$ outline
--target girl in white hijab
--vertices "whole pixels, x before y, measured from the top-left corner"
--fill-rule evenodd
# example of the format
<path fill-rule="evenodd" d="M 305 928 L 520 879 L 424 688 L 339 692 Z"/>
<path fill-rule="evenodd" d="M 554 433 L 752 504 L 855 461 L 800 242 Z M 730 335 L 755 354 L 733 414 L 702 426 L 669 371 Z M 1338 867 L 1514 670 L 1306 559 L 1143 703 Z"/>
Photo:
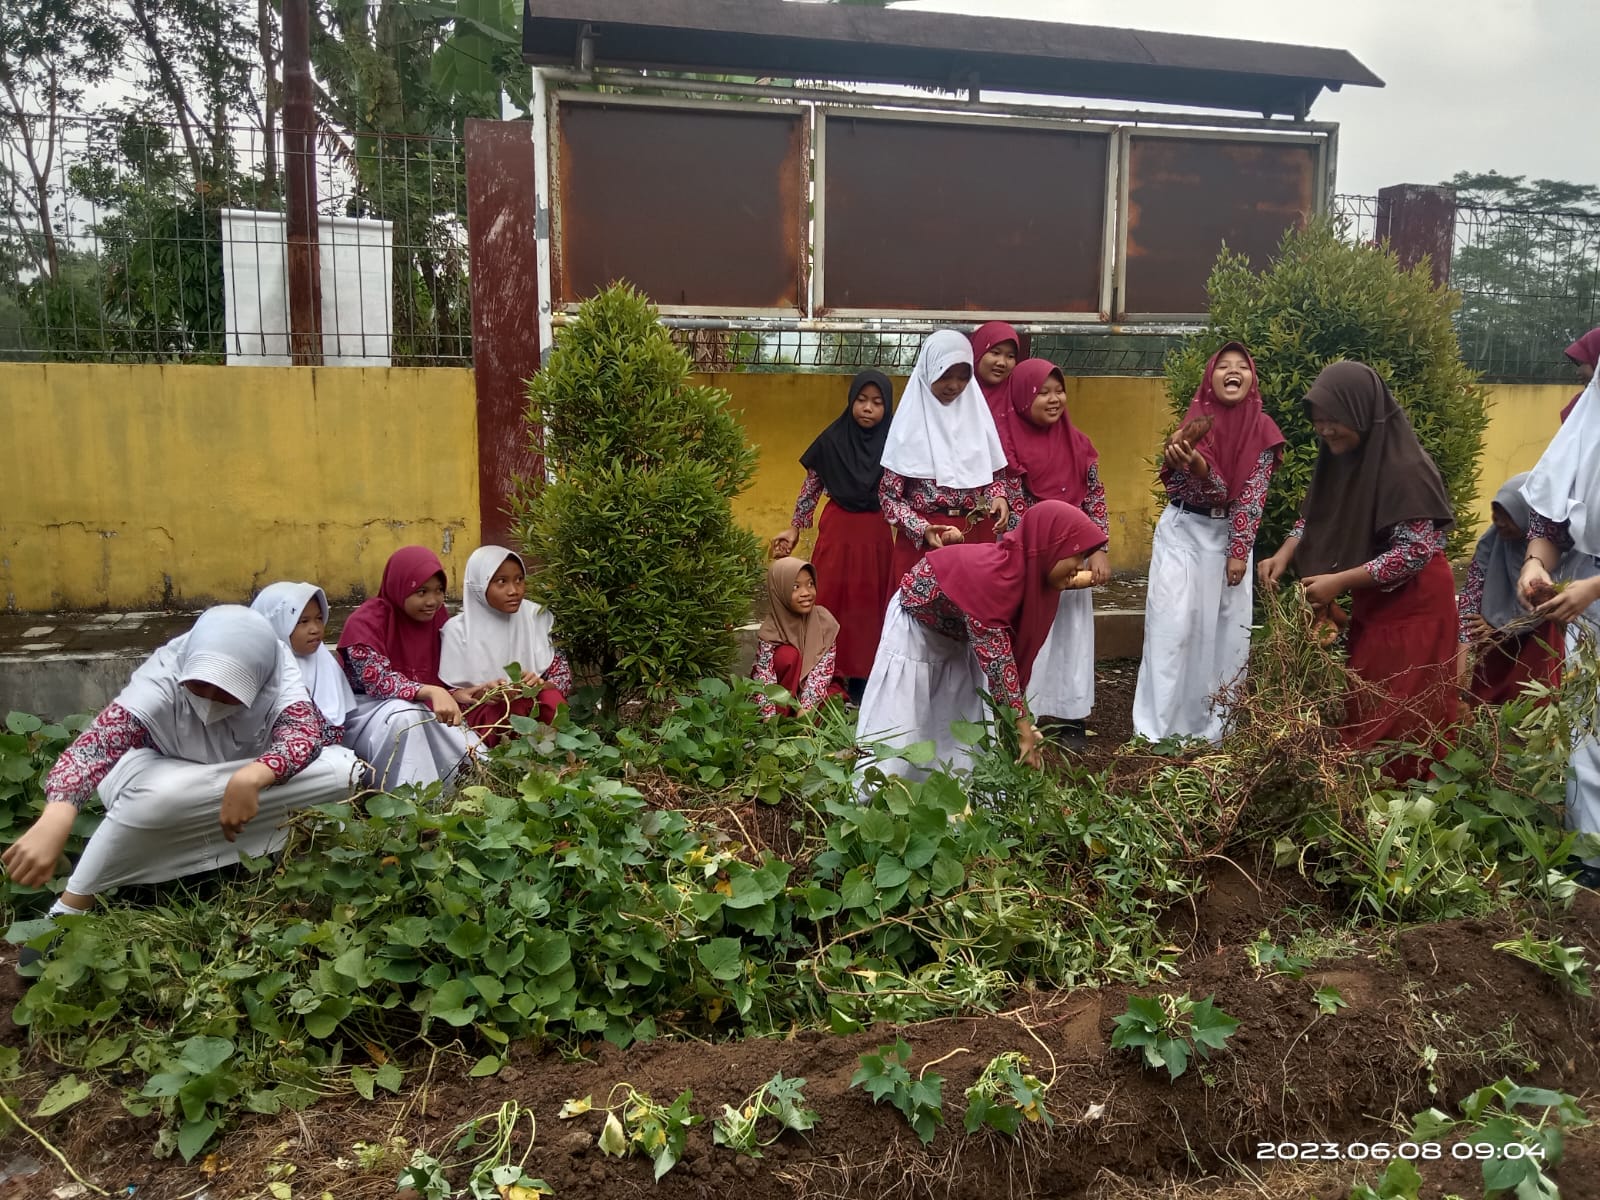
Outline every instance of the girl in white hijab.
<path fill-rule="evenodd" d="M 903 577 L 929 549 L 961 542 L 991 542 L 1007 526 L 1009 514 L 1003 491 L 1007 459 L 989 407 L 973 375 L 973 351 L 969 338 L 954 330 L 938 330 L 924 341 L 883 450 L 879 500 L 885 517 L 895 530 L 894 557 L 890 571 L 890 591 L 897 594 Z"/>
<path fill-rule="evenodd" d="M 1569 415 L 1521 487 L 1530 508 L 1527 550 L 1518 583 L 1518 599 L 1539 618 L 1567 623 L 1566 645 L 1569 659 L 1575 655 L 1581 630 L 1593 636 L 1600 632 L 1600 574 L 1574 580 L 1552 596 L 1552 574 L 1561 570 L 1563 555 L 1570 551 L 1578 560 L 1579 574 L 1600 561 L 1600 378 L 1591 378 Z M 1592 734 L 1575 732 L 1566 781 L 1566 828 L 1600 837 L 1600 743 Z M 1577 877 L 1584 887 L 1600 888 L 1600 855 L 1590 850 Z"/>
<path fill-rule="evenodd" d="M 63 753 L 45 779 L 46 810 L 0 858 L 13 881 L 25 886 L 42 886 L 55 875 L 72 823 L 84 803 L 98 790 L 107 814 L 85 849 L 52 913 L 88 911 L 96 894 L 110 887 L 168 881 L 272 852 L 284 845 L 283 817 L 294 809 L 348 798 L 357 760 L 339 748 L 323 749 L 323 721 L 300 678 L 293 656 L 261 615 L 232 604 L 203 612 L 191 630 L 158 649 L 135 673 L 126 688 Z"/>
<path fill-rule="evenodd" d="M 267 585 L 251 604 L 251 609 L 266 618 L 279 638 L 293 653 L 300 676 L 326 725 L 325 745 L 342 744 L 344 728 L 356 705 L 355 695 L 335 654 L 323 641 L 330 608 L 324 590 L 308 582 L 279 582 Z"/>
<path fill-rule="evenodd" d="M 553 618 L 547 610 L 525 598 L 525 563 L 519 554 L 501 546 L 483 546 L 470 555 L 464 573 L 462 612 L 448 621 L 442 631 L 440 675 L 451 688 L 473 688 L 488 684 L 492 690 L 462 716 L 490 747 L 510 728 L 510 716 L 536 716 L 548 725 L 571 687 L 571 665 L 553 641 Z M 508 668 L 514 663 L 520 670 L 520 688 L 537 690 L 537 700 L 510 686 Z"/>

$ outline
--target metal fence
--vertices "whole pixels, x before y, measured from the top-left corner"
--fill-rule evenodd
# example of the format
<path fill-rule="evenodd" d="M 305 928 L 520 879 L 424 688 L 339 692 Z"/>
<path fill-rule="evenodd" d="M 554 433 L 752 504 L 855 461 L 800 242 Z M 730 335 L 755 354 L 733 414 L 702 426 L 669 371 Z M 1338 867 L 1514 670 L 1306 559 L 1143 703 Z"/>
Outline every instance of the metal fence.
<path fill-rule="evenodd" d="M 0 233 L 0 360 L 191 362 L 271 361 L 274 322 L 283 323 L 282 244 L 275 217 L 224 220 L 224 212 L 283 213 L 282 145 L 255 127 L 212 131 L 196 150 L 171 126 L 68 119 L 46 140 L 42 117 L 27 125 L 0 125 L 0 192 L 8 207 Z M 324 330 L 331 361 L 386 361 L 401 365 L 470 365 L 472 358 L 464 145 L 456 139 L 326 133 L 321 137 L 316 175 L 323 218 L 385 223 L 381 254 L 368 245 L 344 259 L 338 233 L 324 236 Z M 1600 214 L 1459 206 L 1455 214 L 1451 283 L 1463 294 L 1458 326 L 1467 362 L 1494 380 L 1543 381 L 1571 378 L 1560 350 L 1576 335 L 1600 323 Z M 904 374 L 934 322 L 681 321 L 667 321 L 701 370 L 851 372 L 870 366 Z M 1082 375 L 1156 373 L 1188 329 L 1169 327 L 1041 327 L 1033 330 L 1031 351 Z M 1341 194 L 1333 211 L 1350 241 L 1372 242 L 1380 230 L 1376 197 Z"/>
<path fill-rule="evenodd" d="M 244 127 L 207 131 L 202 142 L 171 125 L 66 119 L 53 128 L 43 117 L 0 125 L 0 194 L 8 208 L 0 232 L 0 360 L 214 362 L 270 360 L 287 327 L 282 222 L 284 188 L 282 138 Z M 319 139 L 316 173 L 323 229 L 322 280 L 325 347 L 333 361 L 385 361 L 407 365 L 471 365 L 463 143 L 453 138 L 342 136 L 326 130 Z"/>

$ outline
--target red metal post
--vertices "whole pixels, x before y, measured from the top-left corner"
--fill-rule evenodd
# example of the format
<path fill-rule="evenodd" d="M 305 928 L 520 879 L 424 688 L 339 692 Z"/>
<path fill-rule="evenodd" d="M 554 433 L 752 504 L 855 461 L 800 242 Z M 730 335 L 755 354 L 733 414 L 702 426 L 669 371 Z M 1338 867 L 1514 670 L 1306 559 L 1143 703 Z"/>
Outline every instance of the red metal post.
<path fill-rule="evenodd" d="M 535 150 L 530 123 L 473 119 L 466 122 L 465 139 L 473 351 L 477 413 L 481 539 L 484 544 L 511 545 L 509 506 L 512 478 L 542 474 L 543 464 L 527 421 L 527 383 L 540 367 L 536 239 Z"/>
<path fill-rule="evenodd" d="M 1429 257 L 1432 278 L 1437 286 L 1444 286 L 1449 282 L 1454 242 L 1455 194 L 1450 187 L 1402 184 L 1381 189 L 1378 194 L 1376 214 L 1376 235 L 1379 242 L 1387 241 L 1403 266 L 1409 269 L 1418 264 L 1424 256 Z"/>
<path fill-rule="evenodd" d="M 287 279 L 289 294 L 290 351 L 294 365 L 322 365 L 322 317 L 317 215 L 316 132 L 309 44 L 309 0 L 283 0 L 283 75 L 284 97 L 283 118 L 287 214 Z"/>

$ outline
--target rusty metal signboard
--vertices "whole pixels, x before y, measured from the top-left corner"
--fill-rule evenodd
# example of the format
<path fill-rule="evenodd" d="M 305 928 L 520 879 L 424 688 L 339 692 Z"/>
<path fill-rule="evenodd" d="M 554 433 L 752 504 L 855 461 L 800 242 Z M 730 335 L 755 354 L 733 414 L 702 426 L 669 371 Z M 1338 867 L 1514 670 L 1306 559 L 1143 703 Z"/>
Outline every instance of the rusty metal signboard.
<path fill-rule="evenodd" d="M 1111 127 L 824 110 L 818 114 L 818 312 L 837 315 L 944 316 L 963 320 L 995 316 L 1102 320 L 1109 305 Z"/>
<path fill-rule="evenodd" d="M 1247 255 L 1255 269 L 1265 268 L 1287 229 L 1301 228 L 1326 205 L 1325 138 L 1274 138 L 1217 132 L 1134 130 L 1124 135 L 1116 316 L 1120 320 L 1179 320 L 1202 317 L 1208 310 L 1205 284 L 1221 247 Z"/>
<path fill-rule="evenodd" d="M 563 95 L 560 99 L 552 148 L 558 201 L 554 208 L 552 271 L 558 305 L 571 306 L 622 278 L 644 291 L 664 312 L 800 314 L 806 306 L 807 109 L 775 104 L 697 105 L 643 98 Z"/>

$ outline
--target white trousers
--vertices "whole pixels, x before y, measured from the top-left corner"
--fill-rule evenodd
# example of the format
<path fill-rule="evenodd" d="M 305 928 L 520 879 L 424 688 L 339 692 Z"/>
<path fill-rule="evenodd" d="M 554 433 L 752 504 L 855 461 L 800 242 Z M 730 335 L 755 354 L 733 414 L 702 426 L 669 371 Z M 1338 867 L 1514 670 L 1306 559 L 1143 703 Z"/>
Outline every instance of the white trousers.
<path fill-rule="evenodd" d="M 111 887 L 165 882 L 239 862 L 241 855 L 259 856 L 280 850 L 288 837 L 283 820 L 295 809 L 347 799 L 358 786 L 362 767 L 351 750 L 337 746 L 324 748 L 318 758 L 291 779 L 261 791 L 259 811 L 231 844 L 225 839 L 219 821 L 223 792 L 230 777 L 250 759 L 208 765 L 167 757 L 148 747 L 129 751 L 113 767 L 98 788 L 107 815 L 86 846 L 66 885 L 69 892 L 93 896 Z"/>
<path fill-rule="evenodd" d="M 395 699 L 377 700 L 362 696 L 346 726 L 344 743 L 372 766 L 378 791 L 389 791 L 404 785 L 426 786 L 437 781 L 447 785 L 479 738 L 466 728 L 442 725 L 425 704 Z"/>
<path fill-rule="evenodd" d="M 1226 578 L 1230 522 L 1190 513 L 1169 504 L 1156 524 L 1149 573 L 1143 649 L 1133 709 L 1134 732 L 1153 741 L 1177 735 L 1202 737 L 1216 743 L 1222 739 L 1226 714 L 1213 707 L 1212 696 L 1241 677 L 1248 663 L 1253 600 L 1253 558 L 1247 562 L 1244 580 L 1229 588 Z"/>
<path fill-rule="evenodd" d="M 1094 619 L 1092 593 L 1089 588 L 1062 592 L 1051 629 L 1034 662 L 1026 697 L 1030 710 L 1037 717 L 1054 717 L 1069 720 L 1080 720 L 1090 715 L 1094 702 Z"/>
<path fill-rule="evenodd" d="M 933 766 L 917 768 L 902 758 L 881 759 L 877 764 L 885 773 L 916 780 L 926 778 L 933 768 L 948 770 L 971 768 L 972 750 L 954 739 L 950 726 L 956 721 L 983 722 L 982 673 L 970 645 L 935 633 L 904 612 L 898 591 L 890 601 L 878 649 L 860 706 L 856 742 L 863 747 L 876 743 L 901 748 L 926 740 L 937 743 Z"/>

